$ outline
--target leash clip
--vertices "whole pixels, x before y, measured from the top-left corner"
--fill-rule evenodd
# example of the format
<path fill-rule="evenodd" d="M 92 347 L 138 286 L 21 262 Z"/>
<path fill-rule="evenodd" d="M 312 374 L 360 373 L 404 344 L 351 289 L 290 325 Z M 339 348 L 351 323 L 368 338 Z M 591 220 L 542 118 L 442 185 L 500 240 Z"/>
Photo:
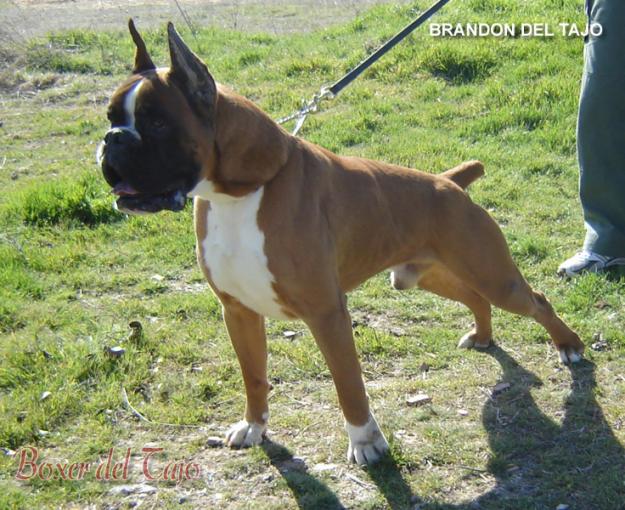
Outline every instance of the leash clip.
<path fill-rule="evenodd" d="M 320 103 L 324 100 L 329 99 L 333 99 L 335 95 L 331 92 L 330 87 L 322 86 L 320 90 L 308 101 L 302 100 L 302 107 L 294 113 L 290 115 L 277 120 L 277 124 L 283 124 L 292 120 L 297 119 L 297 121 L 292 132 L 293 137 L 297 135 L 309 114 L 313 114 L 319 111 Z"/>

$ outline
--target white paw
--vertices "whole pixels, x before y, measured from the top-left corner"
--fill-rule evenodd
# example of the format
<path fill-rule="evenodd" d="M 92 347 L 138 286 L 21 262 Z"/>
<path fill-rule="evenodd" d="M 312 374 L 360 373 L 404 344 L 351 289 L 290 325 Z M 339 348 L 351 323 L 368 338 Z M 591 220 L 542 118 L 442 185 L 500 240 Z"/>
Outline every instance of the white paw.
<path fill-rule="evenodd" d="M 372 414 L 370 414 L 369 420 L 365 425 L 359 426 L 353 425 L 346 421 L 345 426 L 349 436 L 349 445 L 347 455 L 348 462 L 355 462 L 360 465 L 371 464 L 376 462 L 389 450 L 389 445 Z"/>
<path fill-rule="evenodd" d="M 407 290 L 417 285 L 419 279 L 419 275 L 414 265 L 412 264 L 402 264 L 391 268 L 390 281 L 393 288 L 397 290 Z"/>
<path fill-rule="evenodd" d="M 578 363 L 582 358 L 582 354 L 574 349 L 575 348 L 568 347 L 559 349 L 559 353 L 560 361 L 564 364 L 571 364 Z"/>
<path fill-rule="evenodd" d="M 228 446 L 233 447 L 248 447 L 261 444 L 267 428 L 265 424 L 254 423 L 243 420 L 233 424 L 226 433 L 225 441 Z"/>
<path fill-rule="evenodd" d="M 458 348 L 463 348 L 468 349 L 472 348 L 481 349 L 485 349 L 489 347 L 491 342 L 490 340 L 484 343 L 483 339 L 481 342 L 477 342 L 476 334 L 473 330 L 463 336 L 460 340 L 458 344 Z"/>

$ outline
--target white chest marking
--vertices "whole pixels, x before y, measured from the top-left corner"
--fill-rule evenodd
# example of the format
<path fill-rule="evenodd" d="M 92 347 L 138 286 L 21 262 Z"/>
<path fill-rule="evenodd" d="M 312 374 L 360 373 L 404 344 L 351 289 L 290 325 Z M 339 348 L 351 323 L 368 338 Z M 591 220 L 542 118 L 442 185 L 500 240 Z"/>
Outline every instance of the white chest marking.
<path fill-rule="evenodd" d="M 197 187 L 189 193 L 210 200 L 210 209 L 208 213 L 206 238 L 201 241 L 204 262 L 209 270 L 214 285 L 221 291 L 230 295 L 252 310 L 264 316 L 282 319 L 288 319 L 279 305 L 272 284 L 275 280 L 268 268 L 267 259 L 264 249 L 265 236 L 258 226 L 257 217 L 264 191 L 263 187 L 243 197 L 237 198 L 214 192 L 210 193 L 211 183 L 207 183 L 200 194 Z"/>

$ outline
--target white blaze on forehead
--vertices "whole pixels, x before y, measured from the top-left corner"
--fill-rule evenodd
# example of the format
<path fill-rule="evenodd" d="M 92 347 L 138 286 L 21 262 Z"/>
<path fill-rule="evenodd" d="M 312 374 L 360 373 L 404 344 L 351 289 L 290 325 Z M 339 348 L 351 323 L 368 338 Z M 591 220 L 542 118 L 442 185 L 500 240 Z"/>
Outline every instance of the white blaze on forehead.
<path fill-rule="evenodd" d="M 257 218 L 264 191 L 263 187 L 243 197 L 233 197 L 226 194 L 210 191 L 210 183 L 203 186 L 202 198 L 210 197 L 210 208 L 207 213 L 206 226 L 206 238 L 197 240 L 201 243 L 203 254 L 203 261 L 210 273 L 211 280 L 218 290 L 235 298 L 248 308 L 263 316 L 282 319 L 288 319 L 278 303 L 273 286 L 275 279 L 269 270 L 267 258 L 264 250 L 265 236 L 259 228 Z"/>
<path fill-rule="evenodd" d="M 124 105 L 126 124 L 124 127 L 133 131 L 140 139 L 140 136 L 136 129 L 135 125 L 135 121 L 136 103 L 138 93 L 143 83 L 143 79 L 140 79 L 132 86 L 126 94 L 124 101 Z"/>

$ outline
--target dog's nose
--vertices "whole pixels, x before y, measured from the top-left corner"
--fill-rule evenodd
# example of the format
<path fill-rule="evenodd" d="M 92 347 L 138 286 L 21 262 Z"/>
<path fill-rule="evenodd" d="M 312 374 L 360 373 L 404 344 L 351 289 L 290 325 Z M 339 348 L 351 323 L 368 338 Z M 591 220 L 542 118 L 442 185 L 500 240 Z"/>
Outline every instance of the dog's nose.
<path fill-rule="evenodd" d="M 139 143 L 141 140 L 139 133 L 135 130 L 130 128 L 124 127 L 115 127 L 106 132 L 104 138 L 104 142 L 108 145 L 113 145 L 117 144 L 122 145 L 131 145 Z"/>

